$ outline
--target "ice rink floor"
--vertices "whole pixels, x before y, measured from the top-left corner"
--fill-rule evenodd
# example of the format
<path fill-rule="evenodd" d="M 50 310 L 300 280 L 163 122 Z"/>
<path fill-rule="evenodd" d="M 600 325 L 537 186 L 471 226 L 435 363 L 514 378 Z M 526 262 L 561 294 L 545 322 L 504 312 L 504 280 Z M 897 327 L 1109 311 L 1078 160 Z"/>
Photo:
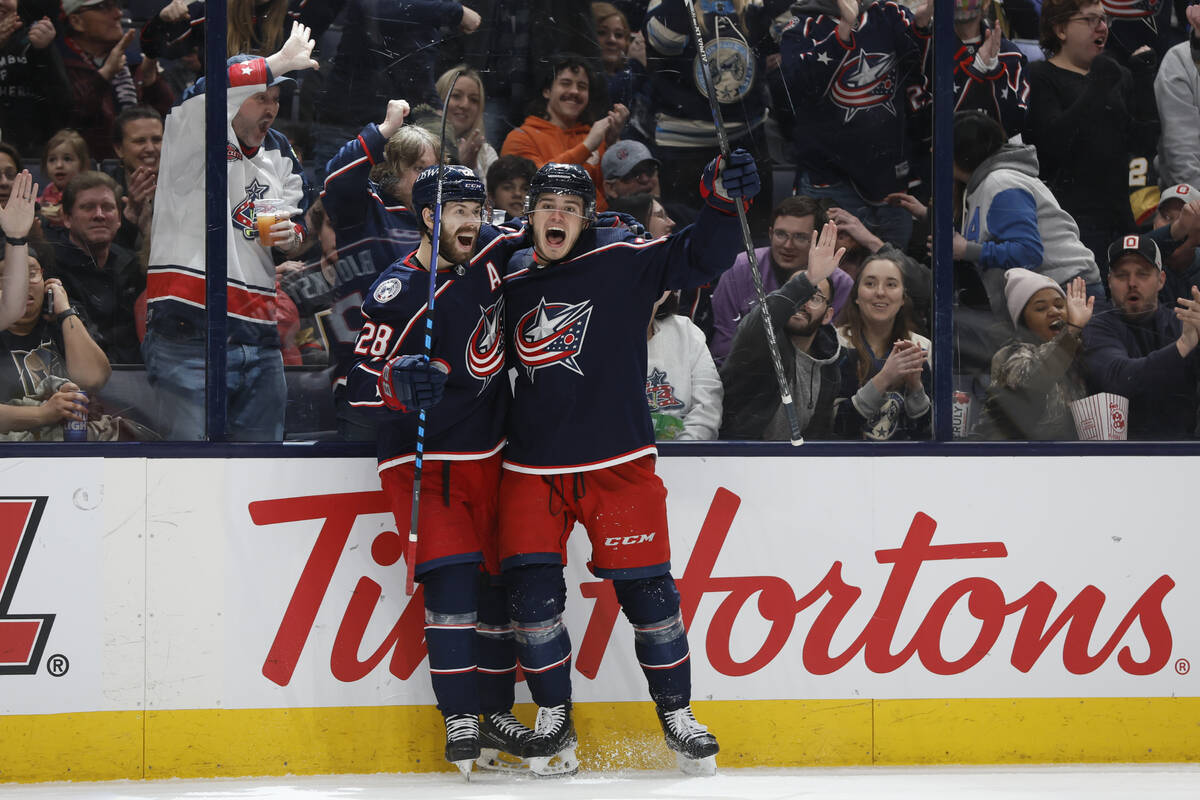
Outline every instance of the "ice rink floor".
<path fill-rule="evenodd" d="M 790 769 L 729 769 L 711 778 L 687 778 L 672 772 L 587 773 L 561 780 L 537 780 L 478 773 L 469 785 L 454 775 L 367 775 L 85 783 L 0 784 L 0 797 L 66 800 L 141 800 L 145 798 L 193 800 L 467 800 L 789 800 L 807 798 L 826 800 L 877 800 L 890 797 L 918 800 L 1000 800 L 1004 798 L 1055 798 L 1189 800 L 1200 798 L 1200 765 L 1171 765 Z"/>

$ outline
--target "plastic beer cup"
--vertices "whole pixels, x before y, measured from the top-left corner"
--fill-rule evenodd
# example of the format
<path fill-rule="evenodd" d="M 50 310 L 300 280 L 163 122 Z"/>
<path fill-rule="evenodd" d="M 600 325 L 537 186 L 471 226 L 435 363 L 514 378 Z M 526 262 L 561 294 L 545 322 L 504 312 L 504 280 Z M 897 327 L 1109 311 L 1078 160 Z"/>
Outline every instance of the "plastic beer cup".
<path fill-rule="evenodd" d="M 255 218 L 260 245 L 268 248 L 272 246 L 272 236 L 271 227 L 278 221 L 283 205 L 283 200 L 276 198 L 261 198 L 254 200 Z"/>

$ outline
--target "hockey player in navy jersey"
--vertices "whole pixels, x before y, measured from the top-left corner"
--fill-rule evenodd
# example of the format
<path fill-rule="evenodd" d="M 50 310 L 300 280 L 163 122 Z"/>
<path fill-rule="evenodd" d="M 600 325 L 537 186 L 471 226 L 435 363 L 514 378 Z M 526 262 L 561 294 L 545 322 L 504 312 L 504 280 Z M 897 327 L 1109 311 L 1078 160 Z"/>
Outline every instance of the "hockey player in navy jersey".
<path fill-rule="evenodd" d="M 352 351 L 362 325 L 361 306 L 371 287 L 388 266 L 411 251 L 420 242 L 420 225 L 410 209 L 413 183 L 420 172 L 436 163 L 441 151 L 436 136 L 421 127 L 403 124 L 409 112 L 409 104 L 403 100 L 390 100 L 382 123 L 365 125 L 358 137 L 347 142 L 327 164 L 328 173 L 320 196 L 335 232 L 337 247 L 332 307 L 325 323 L 335 365 L 332 377 L 339 435 L 348 440 L 374 440 L 374 428 L 347 411 L 346 375 L 358 356 Z M 375 167 L 385 163 L 392 175 L 387 187 L 370 178 Z"/>
<path fill-rule="evenodd" d="M 425 169 L 413 184 L 413 203 L 423 229 L 419 247 L 384 271 L 362 306 L 364 323 L 354 349 L 360 359 L 349 372 L 347 387 L 352 407 L 378 417 L 378 471 L 400 530 L 409 528 L 418 410 L 427 409 L 415 574 L 424 591 L 426 640 L 434 691 L 446 725 L 446 758 L 467 774 L 476 758 L 482 766 L 496 766 L 496 750 L 518 756 L 531 732 L 512 716 L 516 659 L 505 591 L 486 575 L 498 576 L 496 517 L 505 414 L 511 397 L 504 359 L 502 272 L 509 253 L 522 243 L 523 232 L 480 226 L 485 193 L 483 184 L 469 168 L 447 165 L 444 176 L 442 221 L 430 363 L 422 358 L 432 241 L 431 234 L 438 168 Z"/>
<path fill-rule="evenodd" d="M 593 225 L 595 197 L 591 178 L 577 165 L 547 164 L 532 178 L 527 204 L 532 246 L 512 255 L 505 277 L 506 323 L 517 375 L 501 489 L 501 562 L 508 585 L 520 663 L 539 711 L 536 732 L 524 751 L 532 770 L 577 767 L 570 684 L 571 645 L 562 618 L 566 595 L 563 573 L 566 537 L 578 520 L 586 529 L 592 544 L 591 569 L 599 577 L 611 579 L 619 602 L 635 630 L 635 648 L 669 746 L 686 773 L 713 771 L 718 742 L 691 714 L 689 650 L 669 558 L 665 488 L 655 472 L 654 432 L 645 398 L 646 331 L 655 301 L 667 290 L 705 285 L 731 265 L 742 244 L 733 202 L 749 202 L 760 186 L 751 155 L 739 149 L 724 166 L 718 158 L 707 166 L 700 191 L 707 201 L 695 224 L 671 236 L 647 241 L 625 228 Z"/>

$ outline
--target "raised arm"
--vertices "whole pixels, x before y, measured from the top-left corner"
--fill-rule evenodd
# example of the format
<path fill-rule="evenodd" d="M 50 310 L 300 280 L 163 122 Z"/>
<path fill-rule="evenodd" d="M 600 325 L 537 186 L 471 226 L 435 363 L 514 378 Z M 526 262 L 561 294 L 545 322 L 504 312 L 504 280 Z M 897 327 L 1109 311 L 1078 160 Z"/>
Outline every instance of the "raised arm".
<path fill-rule="evenodd" d="M 0 228 L 5 236 L 3 272 L 0 285 L 0 330 L 6 329 L 24 314 L 28 291 L 28 246 L 26 239 L 34 220 L 34 205 L 38 187 L 28 170 L 22 172 L 14 179 L 8 204 L 0 211 Z"/>

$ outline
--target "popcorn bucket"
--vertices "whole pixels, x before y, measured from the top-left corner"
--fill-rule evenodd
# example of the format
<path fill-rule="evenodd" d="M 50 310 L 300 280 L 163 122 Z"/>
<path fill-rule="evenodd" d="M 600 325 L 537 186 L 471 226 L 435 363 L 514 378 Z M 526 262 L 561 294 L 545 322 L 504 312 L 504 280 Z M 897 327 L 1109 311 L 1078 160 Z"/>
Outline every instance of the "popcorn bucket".
<path fill-rule="evenodd" d="M 1079 440 L 1123 441 L 1127 439 L 1128 407 L 1128 398 L 1110 393 L 1099 393 L 1069 403 Z"/>

